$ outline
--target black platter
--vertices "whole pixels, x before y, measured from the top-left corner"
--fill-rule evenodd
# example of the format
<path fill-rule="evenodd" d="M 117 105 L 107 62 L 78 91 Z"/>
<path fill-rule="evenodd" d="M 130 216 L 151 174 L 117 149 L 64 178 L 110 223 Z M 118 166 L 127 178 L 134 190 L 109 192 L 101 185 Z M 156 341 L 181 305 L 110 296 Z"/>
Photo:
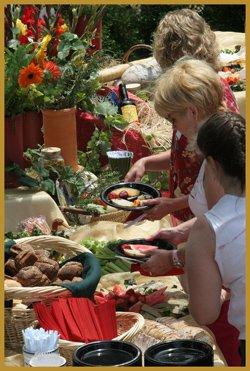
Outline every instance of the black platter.
<path fill-rule="evenodd" d="M 151 196 L 151 198 L 156 198 L 161 197 L 161 193 L 155 188 L 147 184 L 142 183 L 138 182 L 123 182 L 115 184 L 114 184 L 108 187 L 102 192 L 100 196 L 102 201 L 110 206 L 114 207 L 118 209 L 129 211 L 142 211 L 146 210 L 150 208 L 150 206 L 134 206 L 136 207 L 118 205 L 113 202 L 108 197 L 109 193 L 117 189 L 125 187 L 133 189 L 136 189 L 140 191 L 140 194 L 145 194 Z"/>

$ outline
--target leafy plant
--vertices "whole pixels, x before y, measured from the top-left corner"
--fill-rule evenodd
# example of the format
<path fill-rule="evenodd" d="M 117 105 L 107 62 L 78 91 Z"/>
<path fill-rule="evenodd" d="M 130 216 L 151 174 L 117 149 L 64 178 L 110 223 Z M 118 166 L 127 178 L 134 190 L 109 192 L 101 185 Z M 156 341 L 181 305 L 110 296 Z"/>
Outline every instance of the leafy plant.
<path fill-rule="evenodd" d="M 79 207 L 86 208 L 88 204 L 99 202 L 100 193 L 104 190 L 103 189 L 109 186 L 118 182 L 119 182 L 120 177 L 119 179 L 120 175 L 118 172 L 114 171 L 107 170 L 103 170 L 98 177 L 97 181 L 95 182 L 95 186 L 91 191 L 90 193 L 86 194 L 84 198 L 79 198 L 76 202 L 76 206 Z"/>
<path fill-rule="evenodd" d="M 100 158 L 101 155 L 106 155 L 106 153 L 110 148 L 110 141 L 111 135 L 109 131 L 102 131 L 96 128 L 91 138 L 87 144 L 87 151 L 84 153 L 82 152 L 79 157 L 79 164 L 83 166 L 86 170 L 91 172 L 97 175 L 99 175 L 102 169 Z"/>

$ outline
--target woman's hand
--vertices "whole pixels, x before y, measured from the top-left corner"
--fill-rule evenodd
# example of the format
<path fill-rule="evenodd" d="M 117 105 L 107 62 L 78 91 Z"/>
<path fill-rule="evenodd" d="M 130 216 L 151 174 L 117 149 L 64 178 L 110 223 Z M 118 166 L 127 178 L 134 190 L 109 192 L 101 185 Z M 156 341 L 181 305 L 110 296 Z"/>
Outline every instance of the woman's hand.
<path fill-rule="evenodd" d="M 158 249 L 147 254 L 151 256 L 147 262 L 141 265 L 142 268 L 146 271 L 153 276 L 159 276 L 167 274 L 173 267 L 172 262 L 172 254 L 171 250 L 166 250 Z"/>
<path fill-rule="evenodd" d="M 165 240 L 175 245 L 177 245 L 186 241 L 187 239 L 187 235 L 186 231 L 181 229 L 181 223 L 179 228 L 179 226 L 161 230 L 150 236 L 147 240 L 150 241 L 157 239 Z"/>
<path fill-rule="evenodd" d="M 152 207 L 148 210 L 144 212 L 145 216 L 144 219 L 151 220 L 159 220 L 163 218 L 163 217 L 176 210 L 177 204 L 176 199 L 164 197 L 159 197 L 159 198 L 144 200 L 142 201 L 142 205 L 145 206 L 150 206 Z"/>
<path fill-rule="evenodd" d="M 136 182 L 141 180 L 146 171 L 144 159 L 144 157 L 136 162 L 135 163 L 131 168 L 126 175 L 124 179 L 125 182 Z"/>

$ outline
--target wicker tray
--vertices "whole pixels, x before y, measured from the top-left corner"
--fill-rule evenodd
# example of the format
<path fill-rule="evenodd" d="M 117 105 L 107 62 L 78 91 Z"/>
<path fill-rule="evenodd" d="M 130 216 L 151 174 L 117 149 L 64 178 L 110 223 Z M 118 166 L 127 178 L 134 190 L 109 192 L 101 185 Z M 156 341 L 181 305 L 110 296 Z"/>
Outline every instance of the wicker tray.
<path fill-rule="evenodd" d="M 9 308 L 5 308 L 5 347 L 21 353 L 23 344 L 22 330 L 37 323 L 35 313 L 33 309 Z M 124 340 L 129 341 L 143 328 L 145 321 L 141 314 L 129 312 L 117 312 L 116 316 L 117 318 L 117 322 L 118 336 L 113 340 Z M 72 365 L 72 357 L 74 350 L 83 345 L 85 343 L 78 342 L 74 342 L 63 340 L 59 340 L 59 351 L 61 355 L 67 359 L 67 364 Z"/>
<path fill-rule="evenodd" d="M 5 291 L 5 300 L 15 299 L 24 301 L 26 303 L 31 303 L 37 301 L 48 301 L 57 297 L 66 296 L 71 296 L 71 292 L 65 288 L 58 286 L 54 286 L 49 286 L 23 287 L 6 287 L 4 291 Z M 35 250 L 38 249 L 55 250 L 61 253 L 65 253 L 66 259 L 83 252 L 91 252 L 83 246 L 82 246 L 75 242 L 61 237 L 43 235 L 45 236 L 28 237 L 16 240 L 20 244 L 29 243 Z"/>
<path fill-rule="evenodd" d="M 88 214 L 81 209 L 73 208 L 60 207 L 60 209 L 63 213 L 69 224 L 73 224 L 82 225 L 89 223 L 101 221 L 111 221 L 123 223 L 126 221 L 130 213 L 129 211 L 118 210 L 113 212 L 109 212 L 98 216 L 95 216 Z"/>

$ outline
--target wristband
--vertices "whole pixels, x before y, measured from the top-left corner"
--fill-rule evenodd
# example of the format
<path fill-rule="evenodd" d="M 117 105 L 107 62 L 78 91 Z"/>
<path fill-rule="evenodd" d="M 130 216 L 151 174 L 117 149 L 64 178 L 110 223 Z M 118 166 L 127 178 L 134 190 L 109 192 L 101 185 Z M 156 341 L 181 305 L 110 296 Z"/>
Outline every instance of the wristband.
<path fill-rule="evenodd" d="M 172 266 L 175 267 L 183 268 L 184 266 L 183 262 L 178 258 L 177 250 L 172 250 Z"/>

